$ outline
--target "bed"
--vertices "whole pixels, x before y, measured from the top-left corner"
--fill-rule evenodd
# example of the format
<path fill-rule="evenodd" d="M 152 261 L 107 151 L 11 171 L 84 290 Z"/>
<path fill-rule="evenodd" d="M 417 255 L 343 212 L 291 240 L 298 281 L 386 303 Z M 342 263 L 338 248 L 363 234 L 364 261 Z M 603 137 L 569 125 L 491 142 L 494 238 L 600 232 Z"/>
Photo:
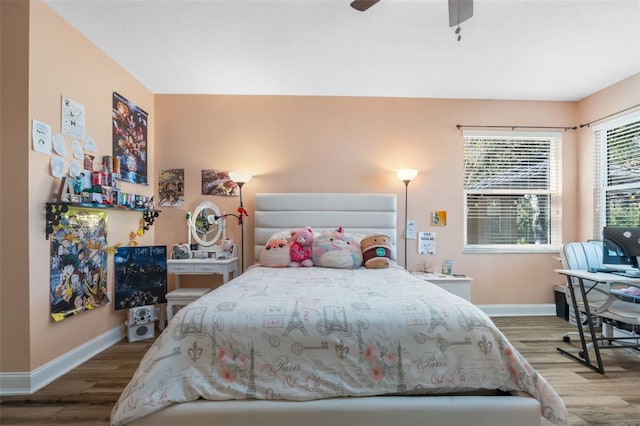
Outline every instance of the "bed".
<path fill-rule="evenodd" d="M 148 351 L 112 411 L 111 425 L 210 425 L 214 424 L 253 425 L 408 425 L 540 425 L 542 417 L 553 424 L 567 424 L 567 410 L 554 388 L 523 358 L 485 314 L 470 303 L 414 276 L 394 263 L 385 269 L 296 268 L 272 268 L 255 265 L 238 277 L 179 311 Z M 311 225 L 316 233 L 341 227 L 355 239 L 374 232 L 384 232 L 396 243 L 396 197 L 392 194 L 308 194 L 256 194 L 254 253 L 256 260 L 274 234 Z"/>

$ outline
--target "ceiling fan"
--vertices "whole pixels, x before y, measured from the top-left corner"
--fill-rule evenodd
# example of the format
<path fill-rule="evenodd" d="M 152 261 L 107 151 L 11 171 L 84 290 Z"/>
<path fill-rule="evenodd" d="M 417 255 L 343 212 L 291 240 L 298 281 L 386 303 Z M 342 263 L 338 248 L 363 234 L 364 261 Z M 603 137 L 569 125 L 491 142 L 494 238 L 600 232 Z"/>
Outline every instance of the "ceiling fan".
<path fill-rule="evenodd" d="M 455 33 L 459 42 L 461 39 L 461 31 L 460 24 L 473 16 L 473 0 L 448 0 L 449 24 L 450 27 L 457 26 Z M 355 0 L 351 2 L 351 7 L 359 11 L 365 11 L 380 1 L 381 0 Z"/>

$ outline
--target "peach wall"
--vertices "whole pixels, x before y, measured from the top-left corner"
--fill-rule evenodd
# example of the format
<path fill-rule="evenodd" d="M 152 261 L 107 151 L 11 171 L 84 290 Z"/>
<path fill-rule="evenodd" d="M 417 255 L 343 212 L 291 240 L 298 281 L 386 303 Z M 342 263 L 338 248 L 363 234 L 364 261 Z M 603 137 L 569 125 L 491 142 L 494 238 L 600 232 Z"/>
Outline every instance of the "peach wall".
<path fill-rule="evenodd" d="M 186 207 L 164 209 L 153 230 L 142 239 L 142 244 L 169 244 L 186 240 L 185 212 L 204 199 L 213 199 L 226 213 L 236 210 L 237 199 L 200 196 L 199 191 L 201 168 L 245 169 L 257 175 L 244 189 L 247 208 L 252 214 L 254 193 L 286 191 L 386 192 L 398 194 L 400 223 L 404 215 L 404 186 L 393 174 L 398 167 L 417 167 L 421 172 L 409 188 L 409 217 L 418 221 L 420 231 L 438 231 L 437 255 L 421 259 L 416 252 L 416 241 L 409 241 L 409 268 L 414 268 L 422 259 L 436 268 L 444 258 L 453 258 L 456 271 L 474 276 L 472 298 L 475 303 L 552 303 L 552 285 L 560 280 L 552 273 L 557 264 L 552 254 L 462 254 L 462 137 L 455 124 L 570 126 L 606 115 L 638 102 L 639 75 L 597 93 L 578 103 L 316 97 L 154 95 L 83 37 L 39 0 L 24 2 L 0 2 L 2 29 L 2 107 L 1 192 L 0 285 L 1 329 L 0 372 L 31 371 L 122 323 L 122 314 L 113 312 L 111 305 L 56 324 L 50 320 L 48 290 L 48 242 L 44 237 L 44 202 L 52 199 L 58 184 L 49 174 L 47 156 L 30 151 L 30 125 L 33 118 L 52 124 L 54 132 L 60 131 L 60 100 L 63 95 L 86 105 L 88 133 L 96 139 L 99 156 L 111 153 L 111 91 L 119 91 L 150 113 L 149 187 L 123 184 L 124 191 L 153 194 L 157 171 L 166 168 L 186 168 Z M 564 241 L 587 235 L 585 215 L 589 181 L 585 131 L 566 133 L 563 156 Z M 128 232 L 137 226 L 137 213 L 113 212 L 109 218 L 109 242 L 126 241 Z M 429 218 L 432 210 L 448 210 L 448 227 L 431 228 Z M 247 244 L 251 246 L 253 219 L 250 215 L 246 228 Z M 238 239 L 238 228 L 230 223 L 228 232 Z M 198 285 L 204 278 L 192 277 L 186 285 Z"/>
<path fill-rule="evenodd" d="M 559 281 L 553 270 L 557 265 L 554 254 L 463 254 L 462 135 L 455 124 L 571 126 L 576 123 L 576 103 L 332 97 L 156 95 L 157 130 L 157 168 L 185 168 L 186 208 L 166 208 L 157 227 L 156 241 L 162 245 L 185 240 L 184 214 L 204 199 L 211 199 L 227 212 L 235 210 L 238 199 L 200 195 L 200 173 L 202 169 L 248 170 L 256 175 L 244 188 L 244 199 L 250 215 L 254 207 L 253 196 L 256 192 L 382 192 L 398 194 L 400 231 L 404 215 L 404 185 L 395 175 L 395 169 L 406 167 L 419 168 L 419 176 L 409 185 L 409 218 L 418 220 L 418 231 L 437 231 L 437 255 L 419 257 L 415 239 L 408 242 L 408 267 L 414 270 L 422 260 L 437 269 L 444 258 L 453 258 L 456 271 L 473 276 L 472 299 L 477 304 L 511 303 L 549 303 L 553 301 L 553 284 Z M 564 192 L 569 195 L 564 217 L 575 217 L 573 190 L 576 184 L 575 132 L 569 131 L 564 138 Z M 431 226 L 430 216 L 433 210 L 447 210 L 448 226 L 436 228 Z M 246 222 L 246 244 L 252 247 L 252 216 Z M 228 231 L 237 237 L 237 228 L 231 223 Z M 403 259 L 403 242 L 399 241 L 400 259 Z"/>
<path fill-rule="evenodd" d="M 99 167 L 103 155 L 111 155 L 111 108 L 112 92 L 116 91 L 125 96 L 149 113 L 149 152 L 148 179 L 151 185 L 145 186 L 122 183 L 124 192 L 152 195 L 155 180 L 154 151 L 153 147 L 155 115 L 153 94 L 40 1 L 33 1 L 30 13 L 29 121 L 36 119 L 52 125 L 54 134 L 60 132 L 61 112 L 61 97 L 65 96 L 84 105 L 87 134 L 95 139 L 97 147 L 95 167 Z M 49 241 L 45 239 L 44 202 L 54 200 L 60 181 L 49 174 L 49 156 L 29 149 L 29 298 L 30 368 L 34 369 L 123 323 L 124 314 L 120 311 L 114 314 L 113 305 L 101 307 L 57 323 L 52 322 L 49 312 Z M 128 242 L 128 232 L 137 229 L 140 213 L 112 211 L 108 216 L 108 243 Z M 113 291 L 113 257 L 109 255 L 109 291 Z M 139 242 L 152 245 L 155 231 L 151 230 Z M 31 145 L 30 137 L 21 141 L 26 147 Z M 68 149 L 72 138 L 65 137 Z"/>
<path fill-rule="evenodd" d="M 25 237 L 28 233 L 28 181 L 24 177 L 28 168 L 27 127 L 28 120 L 29 6 L 28 2 L 12 2 L 0 1 L 0 106 L 0 292 L 0 371 L 29 371 L 29 324 L 28 317 L 29 293 L 27 284 L 29 271 L 28 241 Z"/>
<path fill-rule="evenodd" d="M 587 97 L 579 102 L 578 119 L 580 124 L 586 124 L 615 113 L 636 106 L 635 111 L 640 107 L 640 72 L 620 82 Z M 594 235 L 593 224 L 593 175 L 593 134 L 592 127 L 588 126 L 579 130 L 578 135 L 579 144 L 578 155 L 580 167 L 579 173 L 586 178 L 578 180 L 578 197 L 577 204 L 580 211 L 578 236 L 581 240 L 599 237 Z M 624 114 L 622 113 L 610 118 L 615 118 Z M 592 126 L 599 124 L 603 121 L 599 121 Z"/>

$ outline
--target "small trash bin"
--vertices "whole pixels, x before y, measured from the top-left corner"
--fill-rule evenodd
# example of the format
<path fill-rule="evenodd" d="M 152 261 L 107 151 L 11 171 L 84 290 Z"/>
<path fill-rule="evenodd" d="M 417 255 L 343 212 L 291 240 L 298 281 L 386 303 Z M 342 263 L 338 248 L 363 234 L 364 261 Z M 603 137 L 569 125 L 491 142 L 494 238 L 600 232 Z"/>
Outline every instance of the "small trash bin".
<path fill-rule="evenodd" d="M 569 307 L 567 303 L 565 295 L 566 287 L 561 285 L 555 285 L 554 288 L 555 295 L 556 313 L 557 316 L 563 318 L 567 321 L 569 320 Z"/>

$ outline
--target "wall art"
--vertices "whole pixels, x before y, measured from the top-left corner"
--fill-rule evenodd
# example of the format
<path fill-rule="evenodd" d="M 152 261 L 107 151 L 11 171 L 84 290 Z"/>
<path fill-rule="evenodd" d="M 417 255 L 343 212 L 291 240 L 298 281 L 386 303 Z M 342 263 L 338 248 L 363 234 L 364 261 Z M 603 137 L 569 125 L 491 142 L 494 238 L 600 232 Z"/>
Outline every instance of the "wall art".
<path fill-rule="evenodd" d="M 107 296 L 107 212 L 91 211 L 75 208 L 69 208 L 68 212 L 61 215 L 60 222 L 51 233 L 50 308 L 52 318 L 56 321 L 60 321 L 84 311 L 110 303 Z"/>
<path fill-rule="evenodd" d="M 121 165 L 120 180 L 138 184 L 147 185 L 147 136 L 148 114 L 143 110 L 116 92 L 113 92 L 113 104 L 112 116 L 113 130 L 112 134 L 113 148 L 113 158 L 118 158 Z"/>
<path fill-rule="evenodd" d="M 184 169 L 168 169 L 160 171 L 158 182 L 159 202 L 159 206 L 184 206 Z"/>
<path fill-rule="evenodd" d="M 434 211 L 432 216 L 432 220 L 433 226 L 446 226 L 447 222 L 447 212 L 445 211 Z"/>
<path fill-rule="evenodd" d="M 134 307 L 162 303 L 166 302 L 165 296 L 167 291 L 167 251 L 166 246 L 133 246 L 131 247 L 118 247 L 114 255 L 115 285 L 115 299 L 114 304 L 116 310 L 127 309 Z"/>
<path fill-rule="evenodd" d="M 237 184 L 229 178 L 228 171 L 220 170 L 202 170 L 202 189 L 201 194 L 204 195 L 233 196 L 239 196 L 239 188 Z"/>

